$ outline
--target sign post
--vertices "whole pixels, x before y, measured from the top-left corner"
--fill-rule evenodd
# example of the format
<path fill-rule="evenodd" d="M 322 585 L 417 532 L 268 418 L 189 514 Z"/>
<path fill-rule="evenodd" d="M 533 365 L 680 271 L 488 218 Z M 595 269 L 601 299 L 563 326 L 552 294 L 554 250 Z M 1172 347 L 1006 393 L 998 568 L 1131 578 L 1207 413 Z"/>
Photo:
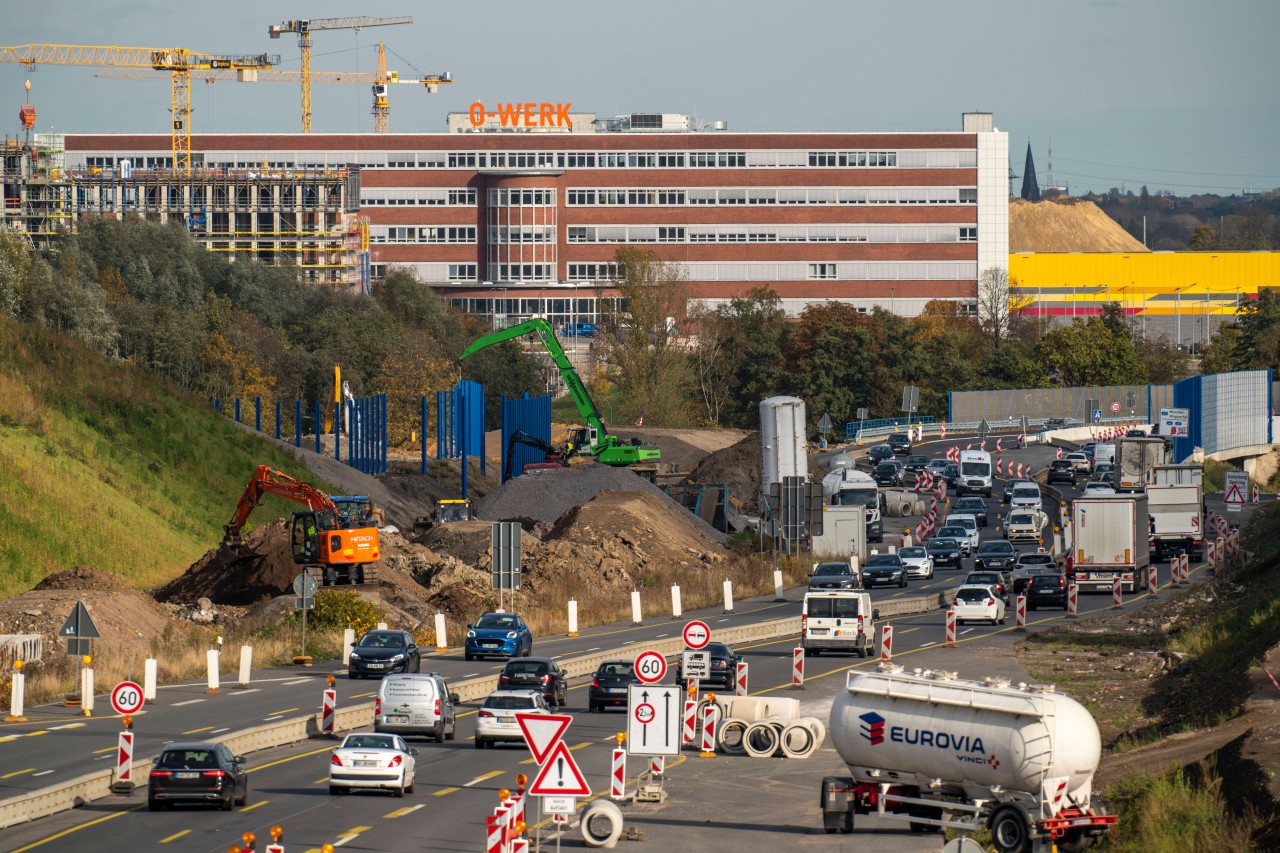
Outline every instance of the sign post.
<path fill-rule="evenodd" d="M 1228 512 L 1240 512 L 1242 507 L 1245 503 L 1248 492 L 1248 473 L 1243 471 L 1228 471 L 1225 477 L 1225 491 L 1223 502 Z"/>
<path fill-rule="evenodd" d="M 293 587 L 296 596 L 294 608 L 301 611 L 301 652 L 293 658 L 293 664 L 303 666 L 311 666 L 311 658 L 307 653 L 307 612 L 315 607 L 315 601 L 314 597 L 318 586 L 316 579 L 304 570 L 293 580 Z"/>

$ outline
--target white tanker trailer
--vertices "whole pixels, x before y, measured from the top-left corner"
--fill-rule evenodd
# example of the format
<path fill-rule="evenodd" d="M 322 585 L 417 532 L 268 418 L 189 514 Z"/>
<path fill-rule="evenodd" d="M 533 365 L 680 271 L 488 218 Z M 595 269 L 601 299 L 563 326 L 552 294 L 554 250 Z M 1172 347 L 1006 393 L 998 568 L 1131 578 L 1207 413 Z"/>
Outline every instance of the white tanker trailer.
<path fill-rule="evenodd" d="M 1093 717 L 1077 702 L 1047 686 L 1011 685 L 1007 680 L 990 678 L 980 682 L 957 679 L 956 673 L 929 671 L 906 674 L 901 666 L 882 664 L 878 672 L 850 671 L 845 690 L 837 694 L 830 716 L 830 736 L 853 777 L 826 777 L 822 784 L 822 805 L 826 832 L 852 832 L 854 814 L 873 814 L 909 822 L 913 830 L 923 832 L 946 826 L 972 831 L 989 828 L 995 848 L 1002 853 L 1027 853 L 1036 846 L 1053 841 L 1063 853 L 1084 850 L 1115 827 L 1116 816 L 1104 814 L 1092 800 L 1092 783 L 1101 753 L 1100 735 Z"/>

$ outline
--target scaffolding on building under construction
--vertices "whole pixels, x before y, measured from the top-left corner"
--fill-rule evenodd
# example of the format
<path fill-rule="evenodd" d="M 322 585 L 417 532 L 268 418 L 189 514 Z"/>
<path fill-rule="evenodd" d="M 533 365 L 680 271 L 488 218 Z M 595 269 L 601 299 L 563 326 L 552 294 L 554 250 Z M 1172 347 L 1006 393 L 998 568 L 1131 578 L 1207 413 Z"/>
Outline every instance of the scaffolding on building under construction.
<path fill-rule="evenodd" d="M 0 155 L 0 226 L 13 229 L 25 235 L 34 247 L 45 248 L 54 237 L 73 231 L 75 215 L 71 185 L 62 171 L 62 152 L 58 137 L 47 134 L 27 134 L 24 138 L 4 137 Z"/>

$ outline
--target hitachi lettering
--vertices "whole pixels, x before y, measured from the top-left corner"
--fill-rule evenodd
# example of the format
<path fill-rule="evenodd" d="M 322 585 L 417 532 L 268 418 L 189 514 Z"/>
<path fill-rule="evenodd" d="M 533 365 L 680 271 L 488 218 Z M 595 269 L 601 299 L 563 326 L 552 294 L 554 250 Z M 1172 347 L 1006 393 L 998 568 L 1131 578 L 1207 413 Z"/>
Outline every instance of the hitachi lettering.
<path fill-rule="evenodd" d="M 469 120 L 474 127 L 484 125 L 489 118 L 497 118 L 502 127 L 560 127 L 571 128 L 572 124 L 569 113 L 572 103 L 527 102 L 523 103 L 498 103 L 495 110 L 488 110 L 482 102 L 477 101 L 471 104 L 469 110 Z"/>
<path fill-rule="evenodd" d="M 982 739 L 968 735 L 958 735 L 943 731 L 934 731 L 893 725 L 889 729 L 889 737 L 892 742 L 931 747 L 947 750 L 954 750 L 960 753 L 972 753 L 982 755 L 978 762 L 985 762 L 985 750 Z M 967 755 L 958 755 L 963 760 L 969 760 Z"/>

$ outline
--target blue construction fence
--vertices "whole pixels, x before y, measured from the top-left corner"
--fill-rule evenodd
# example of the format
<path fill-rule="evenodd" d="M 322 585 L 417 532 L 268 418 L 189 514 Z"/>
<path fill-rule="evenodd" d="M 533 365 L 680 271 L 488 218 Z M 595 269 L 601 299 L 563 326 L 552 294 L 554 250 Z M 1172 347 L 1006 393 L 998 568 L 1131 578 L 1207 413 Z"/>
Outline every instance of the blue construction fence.
<path fill-rule="evenodd" d="M 335 436 L 333 457 L 365 473 L 374 474 L 387 471 L 387 397 L 384 393 L 333 404 L 333 425 L 328 434 Z M 282 401 L 264 402 L 260 396 L 255 396 L 250 403 L 237 397 L 232 400 L 230 415 L 238 423 L 245 424 L 251 408 L 253 428 L 258 432 L 263 432 L 264 411 L 272 426 L 275 440 L 287 441 L 284 414 L 287 410 Z M 307 408 L 300 399 L 292 402 L 292 435 L 294 446 L 301 449 L 304 435 L 313 435 L 315 453 L 322 453 L 323 416 L 328 405 L 316 402 Z M 215 411 L 222 413 L 224 407 L 221 399 L 214 398 Z"/>
<path fill-rule="evenodd" d="M 853 441 L 860 430 L 868 430 L 886 427 L 903 427 L 920 423 L 931 424 L 936 420 L 933 416 L 917 415 L 849 422 L 846 423 L 845 432 L 845 441 Z"/>
<path fill-rule="evenodd" d="M 526 392 L 521 398 L 502 397 L 502 421 L 501 425 L 502 459 L 501 478 L 503 482 L 523 474 L 524 465 L 544 461 L 545 452 L 521 443 L 511 443 L 511 438 L 518 430 L 549 444 L 551 439 L 551 395 L 530 398 Z"/>

